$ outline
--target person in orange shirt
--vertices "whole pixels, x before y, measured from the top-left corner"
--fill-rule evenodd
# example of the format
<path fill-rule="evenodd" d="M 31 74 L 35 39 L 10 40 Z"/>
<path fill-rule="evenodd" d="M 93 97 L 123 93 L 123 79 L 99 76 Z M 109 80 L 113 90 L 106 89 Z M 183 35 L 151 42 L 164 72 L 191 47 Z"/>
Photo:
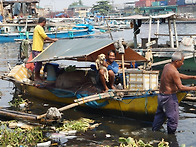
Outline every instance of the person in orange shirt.
<path fill-rule="evenodd" d="M 38 25 L 35 27 L 33 35 L 33 39 L 32 52 L 33 58 L 35 57 L 43 51 L 43 49 L 44 41 L 47 40 L 54 42 L 58 40 L 58 39 L 54 38 L 56 39 L 49 38 L 46 34 L 43 28 L 46 24 L 46 18 L 42 17 L 41 16 L 38 20 Z M 35 69 L 34 67 L 35 75 L 35 80 L 42 80 L 40 76 L 40 71 L 42 67 L 42 62 L 35 62 Z"/>

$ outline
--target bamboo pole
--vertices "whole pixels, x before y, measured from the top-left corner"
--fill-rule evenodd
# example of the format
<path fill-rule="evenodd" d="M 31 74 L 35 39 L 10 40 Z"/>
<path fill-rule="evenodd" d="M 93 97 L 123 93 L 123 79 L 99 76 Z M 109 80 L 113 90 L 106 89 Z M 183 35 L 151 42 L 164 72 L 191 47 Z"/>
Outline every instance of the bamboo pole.
<path fill-rule="evenodd" d="M 109 27 L 107 19 L 106 20 L 107 27 L 111 38 L 112 41 L 113 39 L 113 37 L 111 33 L 110 27 Z"/>
<path fill-rule="evenodd" d="M 125 69 L 124 58 L 124 54 L 122 54 L 122 66 L 123 80 L 123 86 L 125 90 L 127 88 L 126 85 L 125 73 Z"/>
<path fill-rule="evenodd" d="M 176 20 L 173 20 L 174 33 L 175 33 L 176 46 L 178 48 L 179 47 L 178 38 L 176 24 Z"/>
<path fill-rule="evenodd" d="M 177 34 L 177 36 L 190 36 L 191 37 L 196 36 L 196 34 L 194 33 L 192 34 Z M 160 33 L 156 33 L 153 35 L 157 35 L 156 36 L 158 35 L 159 36 L 169 36 L 169 34 Z M 175 35 L 174 33 L 173 36 Z"/>
<path fill-rule="evenodd" d="M 112 94 L 114 92 L 109 92 L 107 93 L 102 93 L 95 95 L 88 96 L 76 99 L 73 101 L 76 102 L 83 101 L 88 99 L 97 97 L 97 95 L 100 97 L 102 97 L 106 95 L 107 94 Z"/>
<path fill-rule="evenodd" d="M 0 115 L 7 117 L 13 118 L 15 119 L 26 120 L 35 121 L 39 121 L 36 119 L 37 115 L 25 113 L 23 112 L 16 111 L 4 109 L 0 109 Z M 45 119 L 41 119 L 40 118 L 39 123 L 47 123 L 45 122 L 50 123 L 54 121 L 54 120 Z"/>
<path fill-rule="evenodd" d="M 13 111 L 12 110 L 0 109 L 0 115 L 7 116 L 5 117 L 19 118 L 29 120 L 36 120 L 36 117 L 37 115 L 30 114 L 21 112 Z"/>
<path fill-rule="evenodd" d="M 149 90 L 133 90 L 129 89 L 128 90 L 122 89 L 124 90 L 115 90 L 115 92 L 145 92 Z M 151 91 L 160 91 L 157 89 L 153 90 L 150 90 Z"/>
<path fill-rule="evenodd" d="M 135 29 L 136 20 L 133 20 L 133 23 L 134 23 L 134 30 L 136 30 L 136 31 L 134 31 L 134 37 L 133 37 L 133 40 L 134 40 L 134 48 L 137 48 L 137 34 L 136 33 L 137 30 Z"/>
<path fill-rule="evenodd" d="M 150 15 L 149 28 L 148 41 L 149 44 L 151 40 L 151 34 L 152 22 L 152 17 Z"/>
<path fill-rule="evenodd" d="M 39 54 L 29 62 L 26 63 L 31 63 L 33 59 L 34 60 L 35 59 L 45 52 L 48 48 L 54 44 L 54 42 L 51 43 Z"/>
<path fill-rule="evenodd" d="M 99 94 L 93 95 L 96 97 L 90 98 L 88 100 L 88 97 L 86 97 L 86 100 L 80 101 L 81 102 L 76 102 L 71 104 L 58 109 L 60 111 L 62 111 L 73 108 L 74 107 L 81 105 L 85 103 L 101 99 L 110 98 L 108 97 L 113 97 L 114 95 L 114 93 L 109 93 L 111 94 L 108 93 L 104 96 L 100 97 Z M 41 115 L 40 115 L 35 118 L 38 119 L 38 120 L 46 116 L 47 114 L 46 113 Z M 88 96 L 91 97 L 93 96 Z"/>
<path fill-rule="evenodd" d="M 173 48 L 174 48 L 173 35 L 172 29 L 171 26 L 171 20 L 172 19 L 168 18 L 168 25 L 169 31 L 170 43 L 170 47 Z"/>
<path fill-rule="evenodd" d="M 157 23 L 157 30 L 156 34 L 159 34 L 159 32 L 160 20 L 158 18 Z M 157 38 L 160 38 L 158 37 L 160 36 L 156 35 Z"/>

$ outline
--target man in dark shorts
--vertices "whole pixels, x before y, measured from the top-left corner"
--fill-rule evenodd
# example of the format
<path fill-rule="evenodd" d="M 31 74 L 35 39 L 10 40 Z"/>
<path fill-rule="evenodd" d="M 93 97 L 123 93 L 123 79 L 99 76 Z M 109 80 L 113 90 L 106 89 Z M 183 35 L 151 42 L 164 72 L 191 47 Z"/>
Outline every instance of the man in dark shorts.
<path fill-rule="evenodd" d="M 196 86 L 192 87 L 189 87 L 182 85 L 181 79 L 196 79 L 196 76 L 190 76 L 182 74 L 179 73 L 177 69 L 181 67 L 182 66 L 184 61 L 184 57 L 182 53 L 180 52 L 175 52 L 172 56 L 172 62 L 168 64 L 165 65 L 162 73 L 161 78 L 160 88 L 158 96 L 158 105 L 153 124 L 152 129 L 154 131 L 158 131 L 162 125 L 165 121 L 166 116 L 168 120 L 167 123 L 167 130 L 169 134 L 174 134 L 176 130 L 178 125 L 179 113 L 179 109 L 178 100 L 176 94 L 179 90 L 182 91 L 187 91 L 196 90 Z"/>

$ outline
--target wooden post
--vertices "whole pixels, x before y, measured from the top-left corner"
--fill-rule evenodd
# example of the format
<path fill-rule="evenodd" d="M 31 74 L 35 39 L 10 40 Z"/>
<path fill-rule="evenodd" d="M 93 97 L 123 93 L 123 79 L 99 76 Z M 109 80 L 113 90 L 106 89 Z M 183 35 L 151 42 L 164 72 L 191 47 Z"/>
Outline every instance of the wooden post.
<path fill-rule="evenodd" d="M 134 33 L 134 39 L 133 37 L 134 43 L 134 48 L 137 48 L 137 35 L 135 31 Z M 136 24 L 136 20 L 133 20 L 133 24 Z M 135 25 L 134 26 L 135 28 Z M 135 30 L 135 29 L 134 28 L 134 30 Z"/>
<path fill-rule="evenodd" d="M 152 21 L 152 17 L 150 15 L 149 28 L 148 41 L 149 44 L 151 40 L 151 31 Z"/>
<path fill-rule="evenodd" d="M 123 86 L 125 90 L 127 88 L 126 85 L 125 73 L 124 60 L 124 54 L 122 54 L 122 66 L 123 80 Z"/>
<path fill-rule="evenodd" d="M 173 33 L 171 27 L 171 21 L 169 17 L 168 19 L 168 26 L 169 30 L 170 42 L 170 47 L 173 48 L 174 48 L 173 35 Z"/>
<path fill-rule="evenodd" d="M 30 114 L 16 111 L 3 109 L 0 109 L 0 115 L 7 116 L 5 117 L 17 118 L 29 120 L 36 120 L 37 115 Z"/>
<path fill-rule="evenodd" d="M 112 41 L 113 39 L 113 37 L 111 33 L 110 27 L 109 27 L 107 19 L 106 20 L 107 27 L 111 38 Z"/>
<path fill-rule="evenodd" d="M 179 47 L 178 38 L 176 26 L 176 20 L 173 20 L 174 33 L 175 33 L 176 46 L 178 48 Z"/>
<path fill-rule="evenodd" d="M 157 32 L 155 33 L 159 34 L 159 30 L 160 20 L 158 18 L 157 23 Z M 160 36 L 156 35 L 157 38 L 160 38 L 158 37 Z"/>

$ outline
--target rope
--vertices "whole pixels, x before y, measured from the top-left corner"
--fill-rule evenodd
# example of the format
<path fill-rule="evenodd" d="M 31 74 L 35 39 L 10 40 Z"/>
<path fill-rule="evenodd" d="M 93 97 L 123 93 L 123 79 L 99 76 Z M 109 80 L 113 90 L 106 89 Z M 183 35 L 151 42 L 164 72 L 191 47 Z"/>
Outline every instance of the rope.
<path fill-rule="evenodd" d="M 89 101 L 91 102 L 86 102 L 85 104 L 90 107 L 95 108 L 100 108 L 105 106 L 110 103 L 107 101 L 101 102 L 103 103 L 98 103 L 95 101 Z M 83 100 L 85 99 L 81 97 L 85 97 L 89 95 L 85 94 L 78 94 L 75 96 L 79 99 L 82 98 L 83 104 L 85 100 Z M 99 99 L 102 99 L 100 93 L 99 95 Z M 79 101 L 78 102 L 79 104 Z"/>
<path fill-rule="evenodd" d="M 145 113 L 148 113 L 147 107 L 148 101 L 147 102 L 148 98 L 146 98 L 150 95 L 148 93 L 152 90 L 150 89 L 146 91 L 144 95 L 145 97 Z M 132 99 L 127 103 L 125 102 L 121 99 L 116 99 L 114 100 L 120 101 L 125 104 L 129 104 L 135 99 L 137 99 L 137 97 L 136 97 Z M 135 94 L 134 96 L 139 96 Z M 155 93 L 154 91 L 153 95 Z"/>
<path fill-rule="evenodd" d="M 110 96 L 110 98 L 114 98 L 113 95 L 112 97 L 110 92 L 113 92 L 113 90 L 110 90 L 109 88 L 108 93 Z"/>
<path fill-rule="evenodd" d="M 99 92 L 99 97 L 101 100 L 101 96 Z"/>
<path fill-rule="evenodd" d="M 120 108 L 121 114 L 123 117 L 123 112 L 121 108 L 120 102 L 118 100 L 118 102 Z"/>

